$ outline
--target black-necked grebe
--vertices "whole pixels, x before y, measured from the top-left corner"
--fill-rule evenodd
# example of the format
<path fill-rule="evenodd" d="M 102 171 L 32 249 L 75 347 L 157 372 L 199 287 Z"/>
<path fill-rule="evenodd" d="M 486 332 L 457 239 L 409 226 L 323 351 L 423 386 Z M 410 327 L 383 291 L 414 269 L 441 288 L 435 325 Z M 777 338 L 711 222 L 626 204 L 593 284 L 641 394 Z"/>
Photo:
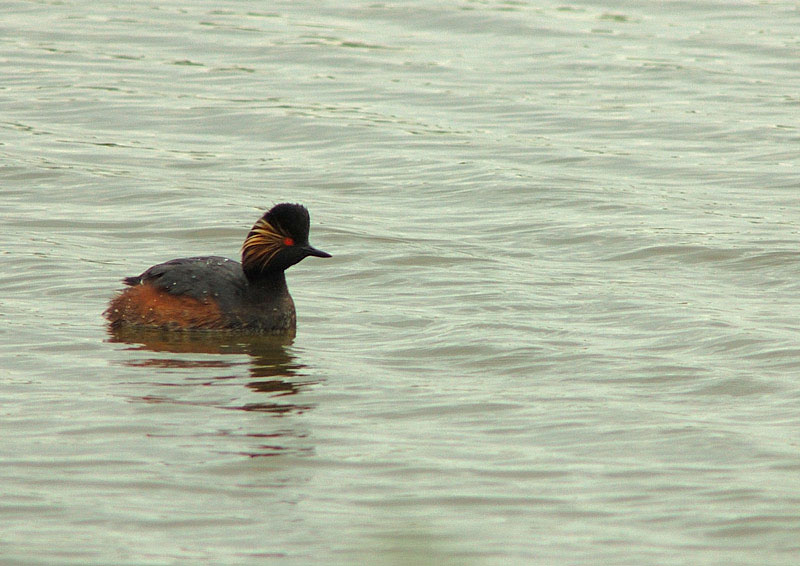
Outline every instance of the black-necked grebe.
<path fill-rule="evenodd" d="M 303 205 L 284 203 L 275 206 L 262 216 L 249 232 L 242 247 L 242 263 L 216 256 L 181 258 L 153 266 L 139 276 L 124 278 L 124 284 L 131 286 L 112 299 L 104 314 L 113 328 L 125 327 L 158 328 L 168 330 L 233 330 L 263 334 L 294 334 L 296 326 L 295 306 L 287 288 L 284 271 L 308 256 L 327 258 L 330 254 L 314 248 L 308 242 L 310 221 L 307 209 Z"/>

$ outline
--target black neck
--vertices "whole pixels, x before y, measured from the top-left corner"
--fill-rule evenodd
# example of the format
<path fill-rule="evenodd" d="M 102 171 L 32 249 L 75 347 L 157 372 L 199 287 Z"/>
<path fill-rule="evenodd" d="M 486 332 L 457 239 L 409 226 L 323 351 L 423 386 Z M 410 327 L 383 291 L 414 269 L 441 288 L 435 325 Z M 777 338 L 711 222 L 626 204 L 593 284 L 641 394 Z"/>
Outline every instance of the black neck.
<path fill-rule="evenodd" d="M 284 292 L 288 292 L 284 270 L 268 270 L 254 273 L 245 273 L 250 284 L 251 293 L 260 294 L 264 294 L 274 296 L 280 295 Z"/>

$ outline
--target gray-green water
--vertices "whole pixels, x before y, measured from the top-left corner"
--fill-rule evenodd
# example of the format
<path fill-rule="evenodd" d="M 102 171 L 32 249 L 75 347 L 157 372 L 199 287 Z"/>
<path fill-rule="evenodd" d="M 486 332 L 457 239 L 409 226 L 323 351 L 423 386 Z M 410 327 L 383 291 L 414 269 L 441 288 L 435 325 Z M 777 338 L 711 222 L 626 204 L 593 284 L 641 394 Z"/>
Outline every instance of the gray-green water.
<path fill-rule="evenodd" d="M 0 431 L 0 561 L 4 564 L 288 564 L 795 565 L 800 559 L 800 131 L 800 12 L 794 2 L 631 2 L 610 6 L 594 2 L 116 2 L 6 2 L 0 24 Z M 297 339 L 286 347 L 243 340 L 209 343 L 190 339 L 114 341 L 99 315 L 121 279 L 169 258 L 202 254 L 237 256 L 244 235 L 265 208 L 284 200 L 304 202 L 312 213 L 312 243 L 335 255 L 329 260 L 308 259 L 288 272 L 299 318 Z"/>

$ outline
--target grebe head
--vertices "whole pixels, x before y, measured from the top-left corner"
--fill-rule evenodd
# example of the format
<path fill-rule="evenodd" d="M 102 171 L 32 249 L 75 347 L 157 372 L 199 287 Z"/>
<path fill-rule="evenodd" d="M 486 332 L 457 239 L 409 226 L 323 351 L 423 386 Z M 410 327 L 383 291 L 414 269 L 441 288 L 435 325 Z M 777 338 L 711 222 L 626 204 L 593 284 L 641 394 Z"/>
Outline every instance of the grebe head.
<path fill-rule="evenodd" d="M 310 245 L 308 241 L 310 221 L 307 209 L 299 204 L 282 203 L 274 206 L 257 221 L 245 239 L 242 249 L 242 266 L 249 280 L 257 279 L 261 275 L 283 271 L 308 256 L 327 258 L 332 256 Z"/>

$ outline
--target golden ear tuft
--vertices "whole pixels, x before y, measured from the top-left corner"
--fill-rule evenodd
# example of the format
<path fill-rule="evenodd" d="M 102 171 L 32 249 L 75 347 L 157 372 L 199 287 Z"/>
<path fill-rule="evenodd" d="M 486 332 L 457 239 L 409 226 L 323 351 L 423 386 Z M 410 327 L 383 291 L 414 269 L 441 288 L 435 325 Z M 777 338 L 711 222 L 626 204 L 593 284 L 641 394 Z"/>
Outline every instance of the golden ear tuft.
<path fill-rule="evenodd" d="M 242 247 L 242 265 L 246 271 L 258 271 L 265 270 L 273 258 L 285 245 L 286 240 L 292 240 L 291 236 L 269 223 L 266 219 L 262 217 L 253 227 L 246 238 Z"/>

